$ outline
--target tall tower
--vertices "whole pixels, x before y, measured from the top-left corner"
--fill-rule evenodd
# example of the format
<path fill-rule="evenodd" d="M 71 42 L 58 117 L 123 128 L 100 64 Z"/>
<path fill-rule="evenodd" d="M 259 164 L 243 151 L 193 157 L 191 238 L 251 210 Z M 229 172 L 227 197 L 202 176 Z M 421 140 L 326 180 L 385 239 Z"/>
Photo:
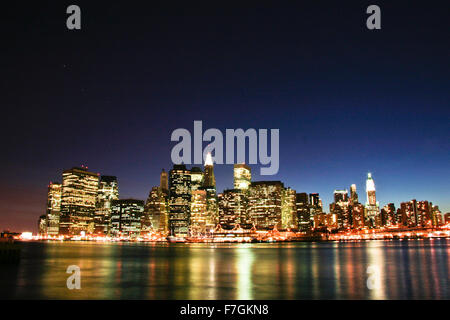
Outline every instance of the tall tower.
<path fill-rule="evenodd" d="M 167 171 L 166 173 L 164 169 L 162 169 L 162 171 L 160 175 L 160 186 L 162 190 L 169 190 L 168 183 L 168 176 Z"/>
<path fill-rule="evenodd" d="M 204 175 L 203 186 L 206 187 L 215 187 L 216 186 L 214 173 L 213 166 L 213 162 L 212 158 L 211 153 L 208 153 L 205 160 L 204 171 Z"/>
<path fill-rule="evenodd" d="M 61 199 L 62 185 L 59 183 L 54 183 L 50 182 L 48 189 L 47 213 L 47 220 L 48 226 L 47 231 L 48 235 L 55 236 L 59 234 L 60 213 L 61 205 Z"/>
<path fill-rule="evenodd" d="M 372 205 L 376 205 L 376 193 L 374 181 L 370 172 L 368 175 L 366 182 L 367 203 L 367 204 Z"/>
<path fill-rule="evenodd" d="M 373 179 L 371 173 L 368 173 L 366 184 L 366 192 L 367 196 L 366 209 L 366 225 L 373 228 L 380 226 L 381 223 L 379 205 L 376 199 L 376 193 L 375 184 Z"/>
<path fill-rule="evenodd" d="M 101 176 L 98 190 L 97 195 L 95 216 L 94 221 L 94 233 L 101 235 L 107 235 L 111 216 L 111 202 L 119 198 L 118 184 L 117 177 L 113 176 Z"/>
<path fill-rule="evenodd" d="M 350 198 L 352 203 L 354 204 L 358 203 L 359 199 L 358 201 L 358 196 L 356 186 L 356 184 L 352 184 L 350 188 Z"/>
<path fill-rule="evenodd" d="M 234 189 L 244 190 L 248 189 L 251 183 L 251 171 L 250 167 L 244 164 L 235 164 L 234 167 Z"/>
<path fill-rule="evenodd" d="M 89 172 L 87 167 L 76 167 L 63 171 L 63 176 L 61 202 L 60 234 L 67 235 L 78 235 L 83 232 L 87 233 L 93 233 L 94 229 L 94 216 L 96 207 L 96 203 L 99 184 L 99 177 L 97 173 Z"/>
<path fill-rule="evenodd" d="M 188 237 L 189 231 L 191 208 L 191 174 L 185 165 L 175 165 L 171 171 L 170 169 L 169 180 L 169 234 L 178 237 Z"/>

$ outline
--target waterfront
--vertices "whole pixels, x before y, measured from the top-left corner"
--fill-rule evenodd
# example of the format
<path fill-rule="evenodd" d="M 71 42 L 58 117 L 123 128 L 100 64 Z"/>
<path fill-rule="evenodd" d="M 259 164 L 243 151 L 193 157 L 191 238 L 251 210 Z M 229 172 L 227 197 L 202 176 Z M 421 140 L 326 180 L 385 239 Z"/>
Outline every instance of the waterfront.
<path fill-rule="evenodd" d="M 22 242 L 22 259 L 18 265 L 1 265 L 0 270 L 1 287 L 0 298 L 15 299 L 449 299 L 450 238 L 423 240 L 343 242 L 297 243 L 213 244 L 121 243 L 67 242 Z M 71 264 L 81 267 L 81 290 L 69 290 L 66 286 L 67 275 L 66 270 Z M 368 269 L 371 265 L 380 271 L 380 286 L 371 290 L 367 287 Z"/>

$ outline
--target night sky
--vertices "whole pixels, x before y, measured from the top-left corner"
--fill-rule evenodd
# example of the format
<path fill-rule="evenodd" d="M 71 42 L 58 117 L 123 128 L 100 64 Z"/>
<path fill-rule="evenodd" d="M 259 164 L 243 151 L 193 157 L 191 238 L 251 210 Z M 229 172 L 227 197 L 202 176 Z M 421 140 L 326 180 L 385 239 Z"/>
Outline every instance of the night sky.
<path fill-rule="evenodd" d="M 2 145 L 0 179 L 0 230 L 37 231 L 37 218 L 45 212 L 48 181 L 61 181 L 62 170 L 86 164 L 95 173 L 118 176 L 120 196 L 145 200 L 151 187 L 158 184 L 161 168 L 168 170 L 172 167 L 170 152 L 175 143 L 170 141 L 171 132 L 179 127 L 193 131 L 193 120 L 203 120 L 203 129 L 272 128 L 280 129 L 280 170 L 276 176 L 259 176 L 259 165 L 252 166 L 254 180 L 280 180 L 298 192 L 319 192 L 327 212 L 335 189 L 349 189 L 349 185 L 356 182 L 360 199 L 365 203 L 365 180 L 367 172 L 372 172 L 381 206 L 413 199 L 433 201 L 444 213 L 450 211 L 450 120 L 450 8 L 440 1 L 310 1 L 306 4 L 248 2 L 244 8 L 241 2 L 165 2 L 36 1 L 2 7 L 1 92 Z M 70 32 L 66 27 L 66 7 L 71 4 L 80 5 L 82 13 L 82 30 Z M 218 192 L 232 187 L 232 165 L 215 165 Z M 366 29 L 366 7 L 374 3 L 381 7 L 382 30 Z"/>

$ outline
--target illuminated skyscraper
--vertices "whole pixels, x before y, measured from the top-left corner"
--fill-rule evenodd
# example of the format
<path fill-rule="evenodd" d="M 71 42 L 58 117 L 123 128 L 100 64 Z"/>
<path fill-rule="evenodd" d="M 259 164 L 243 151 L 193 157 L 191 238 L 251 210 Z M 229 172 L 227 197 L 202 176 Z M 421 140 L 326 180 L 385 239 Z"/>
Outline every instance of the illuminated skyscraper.
<path fill-rule="evenodd" d="M 342 230 L 346 229 L 350 229 L 352 226 L 351 212 L 350 208 L 350 204 L 348 196 L 348 190 L 334 190 L 334 203 L 330 203 L 330 212 L 337 215 L 338 228 Z"/>
<path fill-rule="evenodd" d="M 282 194 L 282 202 L 281 229 L 297 229 L 298 225 L 298 222 L 296 206 L 296 191 L 290 188 L 284 188 Z"/>
<path fill-rule="evenodd" d="M 111 216 L 111 201 L 119 199 L 118 182 L 116 176 L 101 176 L 98 189 L 97 196 L 95 215 L 94 224 L 94 233 L 100 235 L 107 235 Z"/>
<path fill-rule="evenodd" d="M 192 167 L 191 171 L 190 169 L 191 175 L 191 190 L 194 191 L 199 189 L 203 184 L 203 180 L 204 176 L 202 170 L 198 167 Z"/>
<path fill-rule="evenodd" d="M 298 223 L 298 227 L 300 231 L 305 232 L 310 231 L 313 225 L 313 224 L 309 202 L 309 198 L 307 193 L 297 193 L 296 196 L 296 207 Z"/>
<path fill-rule="evenodd" d="M 352 184 L 350 188 L 350 199 L 353 204 L 355 204 L 359 202 L 356 186 L 356 184 Z"/>
<path fill-rule="evenodd" d="M 38 222 L 38 226 L 39 234 L 40 235 L 44 236 L 48 234 L 48 224 L 47 215 L 41 215 L 39 218 Z"/>
<path fill-rule="evenodd" d="M 169 174 L 169 232 L 171 236 L 184 237 L 188 236 L 190 220 L 191 200 L 191 174 L 189 170 L 187 170 L 185 165 L 175 165 Z"/>
<path fill-rule="evenodd" d="M 169 190 L 168 183 L 168 176 L 167 171 L 166 173 L 164 169 L 162 169 L 162 171 L 160 175 L 160 188 L 164 190 Z"/>
<path fill-rule="evenodd" d="M 284 187 L 283 183 L 279 181 L 260 181 L 256 182 L 252 182 L 249 189 L 249 218 L 254 225 L 259 229 L 271 229 L 275 226 L 279 229 L 281 229 L 282 198 Z"/>
<path fill-rule="evenodd" d="M 214 173 L 213 160 L 211 154 L 212 153 L 208 153 L 205 160 L 204 168 L 203 187 L 199 188 L 206 191 L 207 211 L 207 229 L 209 230 L 213 228 L 217 225 L 219 221 L 218 212 L 218 203 L 216 191 L 216 185 Z"/>
<path fill-rule="evenodd" d="M 59 228 L 61 208 L 61 201 L 62 185 L 59 183 L 54 183 L 50 182 L 48 189 L 47 211 L 46 216 L 47 216 L 46 220 L 48 225 L 47 226 L 47 234 L 53 236 L 59 235 Z"/>
<path fill-rule="evenodd" d="M 375 184 L 373 179 L 371 173 L 369 173 L 366 182 L 366 192 L 367 196 L 365 221 L 366 226 L 373 228 L 377 227 L 381 225 L 380 211 L 378 202 L 376 200 L 376 193 Z"/>
<path fill-rule="evenodd" d="M 390 203 L 386 205 L 381 209 L 381 225 L 391 227 L 396 225 L 397 223 L 397 218 L 396 211 L 394 203 Z"/>
<path fill-rule="evenodd" d="M 410 227 L 416 227 L 418 219 L 417 214 L 417 201 L 414 199 L 408 202 L 402 202 L 400 205 L 400 211 L 401 223 L 403 226 Z"/>
<path fill-rule="evenodd" d="M 205 160 L 204 171 L 203 186 L 206 187 L 214 187 L 215 190 L 216 185 L 214 173 L 213 162 L 212 158 L 211 153 L 208 153 Z"/>
<path fill-rule="evenodd" d="M 136 238 L 140 236 L 141 230 L 141 217 L 143 213 L 144 209 L 144 201 L 140 200 L 130 199 L 122 199 L 118 200 L 113 200 L 111 204 L 111 230 L 110 232 L 113 237 L 123 237 Z"/>
<path fill-rule="evenodd" d="M 207 231 L 207 194 L 206 190 L 192 190 L 191 208 L 190 223 L 190 227 L 191 235 L 194 236 L 204 235 Z"/>
<path fill-rule="evenodd" d="M 248 216 L 247 217 L 248 200 L 246 195 L 243 190 L 237 189 L 230 189 L 228 190 L 224 190 L 224 192 L 218 196 L 219 208 L 219 223 L 223 226 L 233 227 L 238 224 L 245 224 L 249 223 Z"/>
<path fill-rule="evenodd" d="M 336 203 L 341 202 L 347 202 L 348 200 L 348 190 L 334 190 L 334 200 Z"/>
<path fill-rule="evenodd" d="M 365 225 L 365 220 L 364 216 L 365 212 L 365 208 L 362 204 L 358 203 L 350 205 L 351 214 L 351 218 L 352 228 L 355 229 L 360 229 L 364 227 Z"/>
<path fill-rule="evenodd" d="M 247 190 L 248 190 L 249 187 L 251 183 L 251 168 L 245 164 L 235 164 L 234 167 L 234 189 Z"/>
<path fill-rule="evenodd" d="M 63 172 L 60 225 L 60 234 L 67 235 L 78 235 L 82 232 L 88 234 L 94 232 L 94 218 L 99 181 L 97 173 L 89 172 L 86 167 L 75 167 Z"/>
<path fill-rule="evenodd" d="M 311 219 L 313 219 L 314 215 L 320 213 L 324 212 L 323 211 L 321 199 L 319 197 L 319 193 L 311 193 L 310 195 L 309 193 L 309 198 L 310 212 L 312 216 Z"/>
<path fill-rule="evenodd" d="M 168 217 L 169 217 L 168 194 L 168 190 L 164 189 L 161 187 L 153 187 L 148 196 L 144 209 L 144 213 L 141 220 L 141 233 L 147 233 L 151 231 L 155 231 L 159 232 L 163 234 L 167 234 L 169 230 Z"/>

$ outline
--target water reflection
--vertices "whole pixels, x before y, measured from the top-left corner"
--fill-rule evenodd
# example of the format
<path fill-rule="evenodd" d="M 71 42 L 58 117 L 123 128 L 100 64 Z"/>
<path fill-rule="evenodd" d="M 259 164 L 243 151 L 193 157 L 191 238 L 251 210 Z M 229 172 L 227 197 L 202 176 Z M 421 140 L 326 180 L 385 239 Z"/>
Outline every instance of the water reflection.
<path fill-rule="evenodd" d="M 24 243 L 21 262 L 16 266 L 0 265 L 0 298 L 45 299 L 449 299 L 449 240 L 435 240 L 399 241 L 380 241 L 345 243 L 296 243 L 274 244 L 174 244 L 139 244 L 127 243 L 107 244 L 85 243 Z M 69 290 L 66 286 L 68 265 L 78 265 L 81 269 L 81 290 Z M 379 272 L 380 285 L 371 289 L 367 286 L 368 266 L 375 266 Z"/>

